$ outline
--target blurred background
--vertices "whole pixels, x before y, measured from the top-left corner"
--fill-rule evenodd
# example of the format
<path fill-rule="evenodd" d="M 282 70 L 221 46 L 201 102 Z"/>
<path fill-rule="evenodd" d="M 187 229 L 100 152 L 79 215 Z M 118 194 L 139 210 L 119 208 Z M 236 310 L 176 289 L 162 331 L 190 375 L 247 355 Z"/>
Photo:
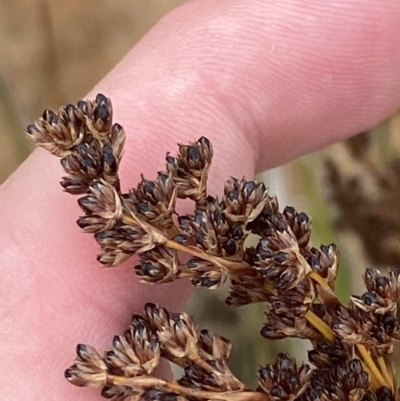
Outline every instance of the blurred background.
<path fill-rule="evenodd" d="M 0 30 L 0 185 L 32 151 L 31 145 L 24 137 L 25 126 L 38 117 L 45 108 L 56 108 L 64 104 L 76 101 L 89 91 L 164 14 L 181 4 L 184 0 L 70 0 L 66 2 L 55 0 L 0 0 L 1 25 Z M 278 196 L 281 206 L 291 205 L 313 217 L 313 246 L 335 242 L 341 249 L 342 258 L 340 274 L 337 284 L 338 292 L 343 301 L 350 293 L 361 293 L 363 289 L 361 277 L 365 267 L 399 267 L 400 261 L 400 117 L 398 113 L 370 132 L 363 133 L 348 142 L 336 145 L 320 153 L 308 156 L 288 165 L 260 175 L 257 180 L 264 180 L 272 193 Z M 284 350 L 294 353 L 301 359 L 306 357 L 303 343 L 283 340 L 272 343 L 258 335 L 264 320 L 265 305 L 251 305 L 235 310 L 224 305 L 224 291 L 216 292 L 197 290 L 186 307 L 202 327 L 208 326 L 233 340 L 232 370 L 250 385 L 254 385 L 254 377 L 259 365 L 271 362 L 279 351 Z M 97 52 L 99 42 L 102 50 Z"/>

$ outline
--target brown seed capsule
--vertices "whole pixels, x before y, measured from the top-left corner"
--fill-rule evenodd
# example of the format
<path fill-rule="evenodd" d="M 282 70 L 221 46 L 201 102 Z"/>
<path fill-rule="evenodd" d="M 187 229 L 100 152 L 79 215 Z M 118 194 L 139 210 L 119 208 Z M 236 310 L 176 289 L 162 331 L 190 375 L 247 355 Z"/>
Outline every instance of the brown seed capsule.
<path fill-rule="evenodd" d="M 185 313 L 180 314 L 174 314 L 170 315 L 169 325 L 161 327 L 158 333 L 158 338 L 163 347 L 167 349 L 169 353 L 175 357 L 180 358 L 194 359 L 198 355 L 197 346 L 197 338 L 196 327 L 190 317 Z"/>
<path fill-rule="evenodd" d="M 65 371 L 65 376 L 69 382 L 78 386 L 100 386 L 105 385 L 107 378 L 107 366 L 94 348 L 88 345 L 78 344 L 76 349 L 77 357 L 74 364 L 70 368 Z"/>
<path fill-rule="evenodd" d="M 269 395 L 273 399 L 278 401 L 283 400 L 291 400 L 297 398 L 305 391 L 309 384 L 311 377 L 311 369 L 309 365 L 305 364 L 298 368 L 297 368 L 296 363 L 289 355 L 281 353 L 277 357 L 274 365 L 269 365 L 259 370 L 258 377 L 258 382 L 263 391 Z"/>
<path fill-rule="evenodd" d="M 135 315 L 132 319 L 132 326 L 125 332 L 123 336 L 115 336 L 113 342 L 113 349 L 106 354 L 106 362 L 111 369 L 116 369 L 123 372 L 124 376 L 131 377 L 140 376 L 146 374 L 151 374 L 158 365 L 160 358 L 160 347 L 157 338 L 146 321 L 139 315 Z"/>

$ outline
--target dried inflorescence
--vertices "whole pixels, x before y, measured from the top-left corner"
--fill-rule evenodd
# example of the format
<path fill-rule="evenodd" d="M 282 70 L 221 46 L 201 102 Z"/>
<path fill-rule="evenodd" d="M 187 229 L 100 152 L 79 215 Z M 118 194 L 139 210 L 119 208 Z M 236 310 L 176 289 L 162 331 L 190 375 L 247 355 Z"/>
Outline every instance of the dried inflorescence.
<path fill-rule="evenodd" d="M 102 355 L 89 345 L 78 345 L 75 363 L 65 373 L 67 380 L 79 386 L 103 387 L 102 395 L 114 401 L 133 400 L 220 400 L 383 401 L 396 400 L 398 394 L 392 357 L 393 345 L 400 337 L 400 327 L 395 315 L 400 289 L 399 273 L 384 274 L 369 268 L 364 276 L 367 292 L 360 296 L 352 296 L 348 306 L 342 304 L 335 295 L 334 288 L 339 262 L 339 251 L 334 244 L 313 247 L 310 243 L 311 218 L 289 206 L 280 211 L 277 199 L 269 195 L 264 184 L 231 177 L 225 183 L 221 200 L 207 193 L 207 180 L 213 156 L 211 141 L 204 137 L 186 145 L 180 145 L 177 156 L 166 155 L 166 170 L 158 172 L 154 181 L 143 177 L 137 187 L 122 194 L 118 173 L 125 137 L 122 126 L 112 123 L 111 101 L 99 94 L 94 102 L 88 101 L 64 107 L 57 113 L 46 111 L 39 121 L 28 127 L 28 134 L 38 145 L 59 156 L 66 175 L 60 183 L 67 192 L 81 196 L 78 201 L 83 213 L 77 223 L 85 232 L 93 234 L 101 249 L 98 259 L 104 266 L 117 266 L 135 254 L 140 256 L 134 270 L 143 282 L 158 284 L 188 277 L 195 286 L 217 288 L 229 280 L 231 288 L 227 303 L 235 306 L 264 301 L 267 307 L 267 321 L 260 331 L 263 336 L 272 339 L 295 337 L 310 340 L 313 348 L 309 352 L 309 362 L 298 367 L 289 355 L 279 354 L 274 364 L 265 365 L 258 373 L 258 389 L 248 389 L 230 370 L 227 362 L 231 348 L 230 341 L 207 330 L 199 331 L 188 315 L 172 313 L 154 304 L 146 304 L 143 313 L 133 315 L 131 325 L 123 335 L 114 337 L 112 349 Z M 155 371 L 163 358 L 185 369 L 182 378 L 175 382 L 156 378 Z M 179 215 L 176 206 L 177 199 L 193 200 L 194 209 L 191 214 Z M 257 238 L 257 246 L 246 246 L 249 234 Z"/>

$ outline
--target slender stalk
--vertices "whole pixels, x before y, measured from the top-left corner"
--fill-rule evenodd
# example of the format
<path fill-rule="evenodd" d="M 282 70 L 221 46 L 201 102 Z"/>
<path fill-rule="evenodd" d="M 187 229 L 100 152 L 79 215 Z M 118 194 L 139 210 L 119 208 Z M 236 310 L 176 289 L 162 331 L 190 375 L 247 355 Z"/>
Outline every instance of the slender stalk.
<path fill-rule="evenodd" d="M 394 395 L 395 401 L 399 401 L 399 395 L 397 378 L 396 369 L 396 365 L 393 357 L 391 357 L 389 358 L 390 362 L 391 375 L 393 378 L 393 383 Z"/>
<path fill-rule="evenodd" d="M 378 382 L 380 386 L 386 386 L 390 388 L 392 387 L 392 386 L 391 382 L 386 382 L 384 378 L 379 370 L 376 365 L 367 349 L 366 349 L 364 345 L 360 344 L 356 344 L 356 346 L 359 352 L 361 357 L 364 361 L 366 365 L 370 370 L 372 374 L 372 376 L 374 376 Z"/>
<path fill-rule="evenodd" d="M 199 389 L 184 387 L 175 382 L 170 382 L 152 377 L 139 377 L 129 378 L 109 375 L 108 378 L 108 382 L 116 385 L 125 386 L 132 388 L 153 389 L 175 392 L 175 393 L 189 397 L 229 401 L 269 401 L 269 398 L 267 394 L 255 391 L 240 391 L 242 390 L 221 392 L 211 391 L 207 391 Z"/>
<path fill-rule="evenodd" d="M 385 379 L 377 367 L 375 363 L 366 349 L 362 344 L 355 344 L 358 350 L 362 359 L 365 363 L 371 373 L 371 378 L 374 378 L 380 386 L 386 386 L 392 388 L 392 382 L 389 375 L 389 380 Z M 335 334 L 327 324 L 310 310 L 305 316 L 308 322 L 320 332 L 326 340 L 332 343 L 335 341 Z"/>
<path fill-rule="evenodd" d="M 313 271 L 308 275 L 308 276 L 324 288 L 330 292 L 332 292 L 332 290 L 325 279 L 323 278 L 317 273 Z"/>
<path fill-rule="evenodd" d="M 376 378 L 372 373 L 368 367 L 366 366 L 364 362 L 362 362 L 363 368 L 369 375 L 370 379 L 370 385 L 372 390 L 375 391 L 380 387 L 380 386 Z"/>
<path fill-rule="evenodd" d="M 217 266 L 226 270 L 233 274 L 250 273 L 254 273 L 253 269 L 246 262 L 237 262 L 224 259 L 214 255 L 211 255 L 203 251 L 196 247 L 183 245 L 166 237 L 162 231 L 148 223 L 141 221 L 137 216 L 133 215 L 123 214 L 123 222 L 130 225 L 139 226 L 148 232 L 152 232 L 158 236 L 156 237 L 163 238 L 162 245 L 166 246 L 166 247 L 180 251 L 212 263 Z"/>
<path fill-rule="evenodd" d="M 387 382 L 392 384 L 393 385 L 393 378 L 389 371 L 384 358 L 383 356 L 382 356 L 377 359 L 378 366 L 383 376 Z M 393 391 L 393 387 L 392 386 L 392 389 Z"/>
<path fill-rule="evenodd" d="M 195 247 L 190 246 L 186 246 L 172 240 L 167 240 L 164 245 L 172 249 L 178 250 L 210 262 L 221 268 L 227 270 L 231 273 L 235 274 L 247 272 L 253 272 L 253 269 L 247 264 L 243 262 L 237 262 L 231 261 L 212 255 L 205 253 L 207 252 L 202 251 Z"/>
<path fill-rule="evenodd" d="M 367 350 L 364 345 L 360 344 L 355 344 L 358 350 L 362 359 L 371 372 L 371 377 L 375 377 L 380 386 L 385 386 L 392 388 L 393 384 L 393 380 L 391 379 L 386 367 L 384 360 L 378 361 L 378 363 L 383 373 L 380 371 Z M 329 341 L 333 342 L 335 338 L 334 332 L 330 329 L 328 325 L 319 318 L 312 311 L 308 311 L 305 317 L 308 321 Z M 308 276 L 319 284 L 325 289 L 332 292 L 325 279 L 323 279 L 318 273 L 312 272 Z M 383 365 L 385 366 L 383 369 Z"/>
<path fill-rule="evenodd" d="M 313 312 L 310 310 L 306 313 L 305 317 L 309 323 L 321 333 L 325 339 L 331 343 L 334 343 L 336 337 L 334 333 L 330 327 L 321 319 Z"/>

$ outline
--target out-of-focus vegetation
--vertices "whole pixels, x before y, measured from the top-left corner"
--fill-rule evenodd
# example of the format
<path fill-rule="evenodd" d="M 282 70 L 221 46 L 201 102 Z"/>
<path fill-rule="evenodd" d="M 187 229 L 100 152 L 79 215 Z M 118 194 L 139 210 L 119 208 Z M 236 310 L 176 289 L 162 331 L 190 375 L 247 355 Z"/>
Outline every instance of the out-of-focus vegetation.
<path fill-rule="evenodd" d="M 64 2 L 56 0 L 15 0 L 0 2 L 0 14 L 2 18 L 0 29 L 0 184 L 4 181 L 28 155 L 32 148 L 24 136 L 25 127 L 46 108 L 56 108 L 60 105 L 76 101 L 88 92 L 166 12 L 181 4 L 184 0 L 120 0 L 116 1 L 94 0 L 72 0 Z M 281 206 L 291 205 L 313 217 L 314 225 L 314 246 L 336 242 L 342 249 L 343 261 L 338 282 L 338 292 L 343 298 L 351 293 L 354 281 L 359 283 L 363 269 L 371 262 L 362 250 L 362 242 L 356 232 L 351 233 L 335 232 L 332 227 L 332 208 L 327 201 L 328 186 L 322 175 L 322 159 L 331 153 L 335 155 L 336 164 L 347 163 L 344 151 L 336 147 L 323 153 L 306 157 L 289 165 L 260 176 L 280 199 Z M 232 359 L 232 370 L 247 382 L 260 364 L 270 361 L 283 348 L 301 357 L 305 350 L 299 347 L 297 341 L 269 343 L 259 335 L 264 317 L 265 306 L 253 305 L 237 310 L 224 306 L 224 295 L 208 291 L 197 291 L 189 302 L 188 309 L 200 326 L 208 326 L 232 339 L 235 343 Z M 385 134 L 393 124 L 382 125 L 380 139 L 377 146 L 389 148 Z M 400 132 L 398 118 L 393 120 Z"/>
<path fill-rule="evenodd" d="M 74 102 L 83 96 L 107 73 L 164 14 L 185 1 L 183 0 L 87 0 L 83 1 L 75 0 L 66 1 L 50 0 L 14 0 L 12 1 L 0 1 L 1 22 L 0 27 L 0 183 L 4 181 L 28 155 L 32 148 L 24 136 L 25 127 L 40 115 L 45 108 L 56 108 L 64 104 Z"/>

